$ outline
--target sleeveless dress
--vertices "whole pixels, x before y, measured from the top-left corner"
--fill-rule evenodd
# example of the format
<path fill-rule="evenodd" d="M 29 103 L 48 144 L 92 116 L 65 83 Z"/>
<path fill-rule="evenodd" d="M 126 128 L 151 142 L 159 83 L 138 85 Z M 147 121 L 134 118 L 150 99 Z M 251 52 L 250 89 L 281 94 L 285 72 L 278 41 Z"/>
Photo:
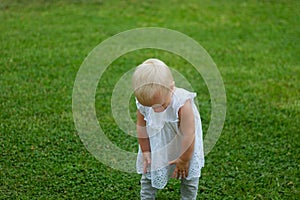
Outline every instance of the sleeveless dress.
<path fill-rule="evenodd" d="M 191 100 L 195 123 L 195 136 L 194 151 L 191 161 L 190 159 L 189 173 L 186 179 L 189 180 L 196 177 L 200 177 L 201 173 L 201 169 L 204 165 L 204 156 L 202 134 L 202 128 L 200 115 L 194 101 L 196 94 L 180 88 L 175 88 L 171 101 L 167 108 L 162 112 L 155 112 L 151 107 L 143 106 L 136 100 L 137 107 L 142 115 L 143 115 L 146 122 L 146 128 L 150 143 L 151 151 L 151 162 L 150 166 L 147 170 L 146 177 L 151 180 L 152 187 L 159 189 L 164 188 L 174 172 L 175 165 L 169 165 L 168 163 L 180 157 L 182 151 L 181 148 L 182 134 L 180 131 L 178 121 L 179 123 L 178 113 L 179 109 L 184 105 L 187 100 Z M 140 145 L 139 148 L 136 164 L 137 174 L 143 174 L 143 157 Z"/>

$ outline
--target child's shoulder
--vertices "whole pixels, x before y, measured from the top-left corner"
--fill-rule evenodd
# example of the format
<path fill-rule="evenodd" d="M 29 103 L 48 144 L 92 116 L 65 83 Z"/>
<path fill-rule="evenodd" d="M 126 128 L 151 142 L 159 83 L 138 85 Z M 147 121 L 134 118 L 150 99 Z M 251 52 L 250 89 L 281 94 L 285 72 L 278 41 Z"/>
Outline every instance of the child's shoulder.
<path fill-rule="evenodd" d="M 176 100 L 181 101 L 185 101 L 189 99 L 192 99 L 196 97 L 196 93 L 195 92 L 191 92 L 183 88 L 178 88 L 176 87 L 174 91 L 174 96 Z"/>
<path fill-rule="evenodd" d="M 197 94 L 195 92 L 191 91 L 188 90 L 183 88 L 177 87 L 176 87 L 174 91 L 175 94 L 188 94 L 186 95 L 191 94 Z"/>
<path fill-rule="evenodd" d="M 192 100 L 196 97 L 196 93 L 194 93 L 182 88 L 178 88 L 176 87 L 174 91 L 173 100 L 173 108 L 178 112 L 181 107 L 185 105 L 185 103 L 189 100 L 191 100 L 191 102 L 195 102 Z"/>

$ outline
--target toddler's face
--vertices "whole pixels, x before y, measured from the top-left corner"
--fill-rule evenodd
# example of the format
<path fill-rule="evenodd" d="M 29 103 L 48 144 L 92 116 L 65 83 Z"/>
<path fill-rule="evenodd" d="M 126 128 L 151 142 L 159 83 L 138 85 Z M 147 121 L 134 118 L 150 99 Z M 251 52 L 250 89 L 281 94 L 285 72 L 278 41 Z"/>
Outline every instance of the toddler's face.
<path fill-rule="evenodd" d="M 171 102 L 172 94 L 172 92 L 170 92 L 166 95 L 162 95 L 160 92 L 156 92 L 158 93 L 149 101 L 147 106 L 152 107 L 152 109 L 156 112 L 161 112 L 165 110 Z"/>

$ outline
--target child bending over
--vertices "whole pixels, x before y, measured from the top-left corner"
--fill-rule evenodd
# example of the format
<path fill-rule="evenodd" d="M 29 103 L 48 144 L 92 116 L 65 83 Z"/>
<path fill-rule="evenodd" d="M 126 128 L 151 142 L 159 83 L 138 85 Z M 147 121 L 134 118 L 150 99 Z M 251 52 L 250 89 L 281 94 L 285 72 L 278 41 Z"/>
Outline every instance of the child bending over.
<path fill-rule="evenodd" d="M 199 178 L 201 174 L 201 169 L 204 165 L 204 158 L 201 121 L 199 113 L 194 102 L 196 94 L 180 88 L 176 88 L 171 72 L 167 65 L 163 62 L 157 59 L 148 59 L 136 68 L 132 78 L 132 82 L 136 99 L 137 111 L 137 133 L 139 145 L 139 149 L 137 159 L 137 173 L 142 174 L 141 181 L 141 199 L 154 199 L 158 189 L 164 188 L 171 177 L 181 179 L 181 199 L 196 199 L 198 187 Z"/>

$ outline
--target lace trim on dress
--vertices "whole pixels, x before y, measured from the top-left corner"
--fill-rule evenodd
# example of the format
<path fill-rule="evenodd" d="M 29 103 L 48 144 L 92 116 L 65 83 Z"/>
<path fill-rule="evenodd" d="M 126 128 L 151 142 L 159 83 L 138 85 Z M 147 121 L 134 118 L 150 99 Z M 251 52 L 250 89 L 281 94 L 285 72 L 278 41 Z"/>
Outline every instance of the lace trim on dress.
<path fill-rule="evenodd" d="M 162 189 L 167 185 L 168 181 L 172 176 L 172 174 L 175 168 L 175 164 L 171 166 L 166 167 L 153 171 L 150 172 L 152 173 L 146 173 L 146 177 L 151 180 L 151 185 L 158 189 Z M 196 153 L 193 155 L 194 159 L 192 159 L 190 164 L 189 173 L 188 177 L 185 179 L 190 180 L 195 177 L 200 177 L 201 175 L 201 168 L 204 167 L 204 160 L 200 153 Z M 167 173 L 167 177 L 166 175 Z"/>

